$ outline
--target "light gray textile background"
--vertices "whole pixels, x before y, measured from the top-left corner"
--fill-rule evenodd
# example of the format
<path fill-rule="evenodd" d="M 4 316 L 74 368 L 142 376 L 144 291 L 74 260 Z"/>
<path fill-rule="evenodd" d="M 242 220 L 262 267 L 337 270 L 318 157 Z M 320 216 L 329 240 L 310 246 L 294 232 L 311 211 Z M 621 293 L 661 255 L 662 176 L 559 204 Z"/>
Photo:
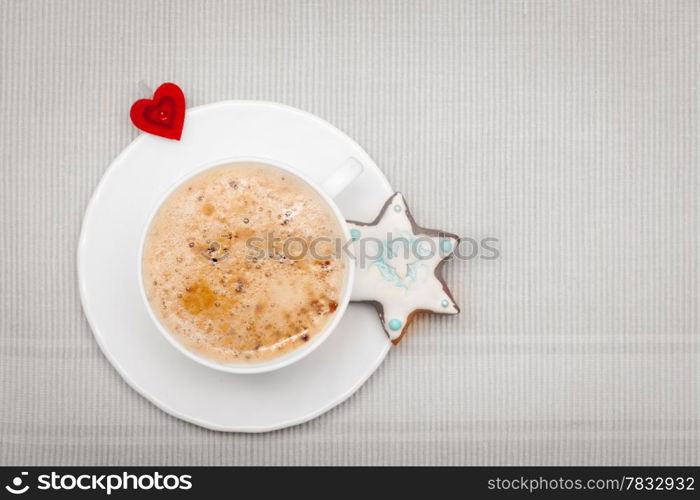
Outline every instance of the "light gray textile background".
<path fill-rule="evenodd" d="M 0 464 L 696 464 L 700 462 L 699 183 L 700 1 L 529 2 L 525 1 L 358 1 L 272 2 L 68 1 L 0 0 L 0 159 L 1 163 Z M 317 114 L 350 134 L 374 157 L 395 188 L 404 192 L 419 223 L 476 238 L 499 238 L 500 259 L 452 262 L 446 276 L 464 313 L 457 317 L 422 316 L 367 384 L 344 404 L 310 423 L 263 435 L 226 434 L 204 430 L 166 415 L 130 389 L 101 354 L 81 310 L 76 281 L 75 253 L 82 215 L 90 196 L 110 162 L 138 134 L 128 120 L 129 106 L 140 96 L 139 80 L 154 86 L 166 80 L 181 84 L 192 106 L 230 98 L 279 101 Z"/>

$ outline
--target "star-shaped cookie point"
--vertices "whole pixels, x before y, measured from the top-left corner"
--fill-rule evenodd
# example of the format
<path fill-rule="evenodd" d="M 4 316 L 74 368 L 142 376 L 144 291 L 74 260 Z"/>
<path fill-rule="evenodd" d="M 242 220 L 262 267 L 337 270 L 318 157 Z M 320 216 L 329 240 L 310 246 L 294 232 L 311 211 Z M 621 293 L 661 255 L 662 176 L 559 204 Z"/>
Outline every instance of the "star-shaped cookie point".
<path fill-rule="evenodd" d="M 372 303 L 376 308 L 386 333 L 395 345 L 403 338 L 407 327 L 417 312 L 432 312 L 442 314 L 457 314 L 460 310 L 453 298 L 441 274 L 441 269 L 447 258 L 454 252 L 459 242 L 458 236 L 443 231 L 419 227 L 413 218 L 401 193 L 397 192 L 388 199 L 374 222 L 366 223 L 348 220 L 356 263 L 356 274 L 351 301 Z"/>

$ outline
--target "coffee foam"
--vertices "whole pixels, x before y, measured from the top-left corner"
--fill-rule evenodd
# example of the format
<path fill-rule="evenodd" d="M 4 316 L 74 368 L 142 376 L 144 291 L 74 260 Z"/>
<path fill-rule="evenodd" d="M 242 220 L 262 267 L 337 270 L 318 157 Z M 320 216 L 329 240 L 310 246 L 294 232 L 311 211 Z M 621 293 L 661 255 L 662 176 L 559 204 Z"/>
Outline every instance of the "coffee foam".
<path fill-rule="evenodd" d="M 345 281 L 347 264 L 340 255 L 334 253 L 336 242 L 344 243 L 343 231 L 332 210 L 318 193 L 302 180 L 284 170 L 258 163 L 234 163 L 208 169 L 185 182 L 166 199 L 154 217 L 145 240 L 143 260 L 143 280 L 149 302 L 158 319 L 181 343 L 197 353 L 221 362 L 260 361 L 280 356 L 307 342 L 321 331 L 334 315 Z M 315 255 L 301 254 L 302 242 L 309 246 L 315 241 Z"/>

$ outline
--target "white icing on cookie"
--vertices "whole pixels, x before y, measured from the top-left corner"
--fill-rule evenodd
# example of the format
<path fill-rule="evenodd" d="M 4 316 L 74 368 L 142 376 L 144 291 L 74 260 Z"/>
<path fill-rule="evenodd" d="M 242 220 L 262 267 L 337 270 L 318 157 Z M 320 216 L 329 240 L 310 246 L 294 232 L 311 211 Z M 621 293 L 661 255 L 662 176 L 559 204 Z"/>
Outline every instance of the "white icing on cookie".
<path fill-rule="evenodd" d="M 458 243 L 457 236 L 439 231 L 418 227 L 409 212 L 404 197 L 396 192 L 386 203 L 375 222 L 365 224 L 348 220 L 353 240 L 353 250 L 356 260 L 356 272 L 351 301 L 375 303 L 386 332 L 393 342 L 397 343 L 404 333 L 412 314 L 417 311 L 428 311 L 444 314 L 457 314 L 459 310 L 439 272 L 439 265 L 454 252 Z"/>

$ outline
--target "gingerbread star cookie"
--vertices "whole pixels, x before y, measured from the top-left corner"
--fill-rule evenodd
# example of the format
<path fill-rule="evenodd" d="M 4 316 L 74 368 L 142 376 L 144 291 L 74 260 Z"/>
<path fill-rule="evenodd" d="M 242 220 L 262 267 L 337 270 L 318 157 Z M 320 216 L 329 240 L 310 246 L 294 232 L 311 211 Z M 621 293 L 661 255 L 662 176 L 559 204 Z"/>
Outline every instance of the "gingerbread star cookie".
<path fill-rule="evenodd" d="M 460 310 L 453 298 L 441 274 L 441 269 L 446 260 L 455 250 L 459 242 L 458 236 L 439 230 L 423 228 L 416 224 L 401 193 L 396 192 L 384 205 L 379 215 L 373 222 L 367 223 L 348 220 L 356 263 L 356 274 L 351 301 L 371 303 L 376 308 L 385 331 L 395 346 L 403 338 L 407 327 L 417 312 L 423 311 L 444 314 L 457 314 Z"/>

